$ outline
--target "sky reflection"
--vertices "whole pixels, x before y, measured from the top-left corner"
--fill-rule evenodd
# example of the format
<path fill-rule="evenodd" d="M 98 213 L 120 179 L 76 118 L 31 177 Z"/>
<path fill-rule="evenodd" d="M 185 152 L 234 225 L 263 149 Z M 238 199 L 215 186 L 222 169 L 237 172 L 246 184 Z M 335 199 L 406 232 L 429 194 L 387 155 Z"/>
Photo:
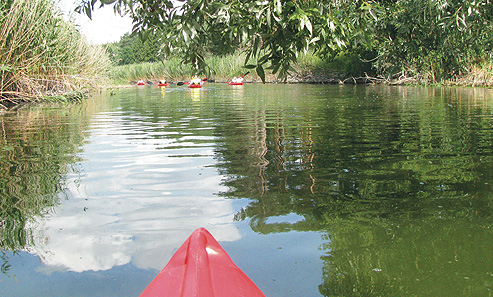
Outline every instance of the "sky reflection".
<path fill-rule="evenodd" d="M 216 193 L 226 190 L 221 184 L 222 178 L 214 167 L 213 150 L 214 138 L 197 137 L 201 145 L 194 145 L 194 136 L 188 131 L 186 137 L 168 138 L 164 136 L 157 137 L 149 126 L 154 124 L 132 119 L 131 130 L 124 118 L 116 113 L 99 115 L 91 129 L 91 134 L 80 156 L 83 160 L 78 166 L 79 170 L 67 178 L 66 189 L 60 205 L 52 214 L 38 220 L 33 227 L 35 246 L 30 252 L 38 255 L 43 263 L 41 271 L 66 270 L 77 272 L 109 270 L 113 267 L 131 263 L 141 269 L 162 269 L 174 252 L 197 227 L 206 227 L 220 241 L 235 241 L 241 237 L 233 222 L 233 209 L 230 201 L 217 197 Z M 158 128 L 163 124 L 155 124 Z"/>

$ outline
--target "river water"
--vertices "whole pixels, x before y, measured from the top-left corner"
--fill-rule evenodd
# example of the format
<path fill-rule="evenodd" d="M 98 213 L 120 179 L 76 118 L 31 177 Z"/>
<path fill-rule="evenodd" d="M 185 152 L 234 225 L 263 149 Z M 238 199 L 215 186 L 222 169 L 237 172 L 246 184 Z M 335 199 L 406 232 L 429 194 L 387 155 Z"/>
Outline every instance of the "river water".
<path fill-rule="evenodd" d="M 0 145 L 0 296 L 137 296 L 165 265 L 174 252 L 197 227 L 205 227 L 213 234 L 235 262 L 267 296 L 491 296 L 493 281 L 493 186 L 493 90 L 470 88 L 248 84 L 237 86 L 210 83 L 198 90 L 175 86 L 162 89 L 153 86 L 122 89 L 105 92 L 81 104 L 24 108 L 0 116 L 3 134 Z"/>

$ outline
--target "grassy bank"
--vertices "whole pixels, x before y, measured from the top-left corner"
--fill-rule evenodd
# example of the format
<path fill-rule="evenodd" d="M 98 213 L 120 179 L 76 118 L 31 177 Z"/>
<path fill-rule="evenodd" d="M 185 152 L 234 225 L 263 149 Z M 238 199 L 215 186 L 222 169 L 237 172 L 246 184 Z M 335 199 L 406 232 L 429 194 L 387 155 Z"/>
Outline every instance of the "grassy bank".
<path fill-rule="evenodd" d="M 169 81 L 184 81 L 189 80 L 191 76 L 197 74 L 190 66 L 181 64 L 179 58 L 173 58 L 161 62 L 132 64 L 112 67 L 108 74 L 113 84 L 121 85 L 130 83 L 142 79 L 149 81 L 158 81 L 163 78 Z M 244 55 L 240 54 L 235 54 L 223 57 L 209 57 L 206 60 L 211 70 L 210 78 L 220 81 L 227 81 L 233 76 L 245 74 L 246 70 L 243 67 Z"/>
<path fill-rule="evenodd" d="M 109 60 L 105 51 L 100 47 L 89 44 L 73 24 L 66 21 L 55 4 L 54 0 L 14 0 L 0 3 L 0 107 L 5 108 L 26 101 L 41 101 L 45 99 L 52 100 L 65 94 L 83 93 L 100 84 L 109 65 Z"/>
<path fill-rule="evenodd" d="M 471 65 L 467 71 L 451 79 L 438 82 L 432 80 L 432 77 L 426 74 L 410 75 L 405 72 L 392 73 L 384 76 L 373 74 L 370 66 L 355 55 L 341 55 L 329 61 L 323 59 L 310 52 L 299 57 L 295 67 L 295 71 L 288 79 L 289 83 L 370 83 L 427 85 L 432 84 L 469 86 L 493 86 L 493 63 L 488 61 L 481 64 Z M 191 76 L 196 74 L 191 67 L 181 64 L 179 59 L 176 58 L 154 63 L 142 63 L 119 66 L 113 66 L 109 72 L 109 77 L 112 84 L 117 85 L 126 85 L 141 79 L 148 81 L 156 82 L 163 78 L 170 82 L 176 82 L 189 80 Z M 209 78 L 218 81 L 228 81 L 234 76 L 245 74 L 248 70 L 243 67 L 245 55 L 238 53 L 223 57 L 208 57 L 206 60 L 211 69 L 211 74 Z M 260 78 L 255 73 L 255 69 L 246 77 L 246 81 L 261 82 Z M 267 82 L 277 82 L 277 75 L 266 74 Z"/>
<path fill-rule="evenodd" d="M 189 80 L 192 75 L 196 75 L 193 68 L 187 65 L 183 65 L 177 57 L 160 62 L 150 63 L 139 63 L 112 67 L 108 74 L 113 84 L 121 85 L 135 82 L 140 79 L 155 82 L 163 78 L 169 81 L 184 81 Z M 244 68 L 245 55 L 242 53 L 237 53 L 230 55 L 221 57 L 213 56 L 207 57 L 206 61 L 210 68 L 211 72 L 209 78 L 218 81 L 229 81 L 232 77 L 245 74 L 248 70 Z M 316 80 L 316 77 L 343 76 L 340 71 L 330 70 L 331 66 L 337 66 L 326 62 L 313 54 L 301 55 L 297 65 L 298 74 L 290 78 L 290 81 L 295 81 L 299 76 L 302 81 Z M 255 74 L 255 70 L 251 70 L 247 78 L 248 81 L 261 82 L 260 78 Z M 267 81 L 272 82 L 277 81 L 277 75 L 267 74 Z"/>
<path fill-rule="evenodd" d="M 446 82 L 449 84 L 456 85 L 479 86 L 489 86 L 489 87 L 493 86 L 493 61 L 488 61 L 482 63 L 473 65 L 468 69 L 469 71 L 465 73 L 461 76 L 459 76 L 453 80 Z"/>

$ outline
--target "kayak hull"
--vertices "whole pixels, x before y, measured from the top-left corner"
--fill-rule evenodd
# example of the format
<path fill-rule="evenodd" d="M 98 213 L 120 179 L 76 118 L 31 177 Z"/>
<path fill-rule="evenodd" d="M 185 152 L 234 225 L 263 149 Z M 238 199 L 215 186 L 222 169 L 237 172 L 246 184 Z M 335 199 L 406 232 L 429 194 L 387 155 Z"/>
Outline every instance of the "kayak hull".
<path fill-rule="evenodd" d="M 200 88 L 203 86 L 199 84 L 189 84 L 188 87 L 191 88 Z"/>
<path fill-rule="evenodd" d="M 168 83 L 163 83 L 165 84 L 161 83 L 156 84 L 161 87 L 165 87 L 171 85 Z"/>
<path fill-rule="evenodd" d="M 140 296 L 142 297 L 177 296 L 190 297 L 194 296 L 207 297 L 232 297 L 236 296 L 255 297 L 266 297 L 254 283 L 252 282 L 244 272 L 235 265 L 229 256 L 210 233 L 205 228 L 199 228 L 193 232 L 190 236 L 176 252 L 165 267 L 147 287 Z"/>
<path fill-rule="evenodd" d="M 243 82 L 229 82 L 229 85 L 243 85 Z"/>

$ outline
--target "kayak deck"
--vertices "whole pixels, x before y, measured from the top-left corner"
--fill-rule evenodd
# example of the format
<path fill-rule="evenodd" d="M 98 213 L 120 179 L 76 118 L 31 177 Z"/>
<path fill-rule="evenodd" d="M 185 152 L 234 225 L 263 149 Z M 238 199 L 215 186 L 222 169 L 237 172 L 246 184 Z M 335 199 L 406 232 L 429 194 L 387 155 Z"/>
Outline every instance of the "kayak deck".
<path fill-rule="evenodd" d="M 209 232 L 204 228 L 200 228 L 195 230 L 176 252 L 165 267 L 147 287 L 140 296 L 142 297 L 159 296 L 179 296 L 190 297 L 194 296 L 207 297 L 225 297 L 244 296 L 246 297 L 265 296 L 243 271 L 236 266 L 226 252 Z"/>

